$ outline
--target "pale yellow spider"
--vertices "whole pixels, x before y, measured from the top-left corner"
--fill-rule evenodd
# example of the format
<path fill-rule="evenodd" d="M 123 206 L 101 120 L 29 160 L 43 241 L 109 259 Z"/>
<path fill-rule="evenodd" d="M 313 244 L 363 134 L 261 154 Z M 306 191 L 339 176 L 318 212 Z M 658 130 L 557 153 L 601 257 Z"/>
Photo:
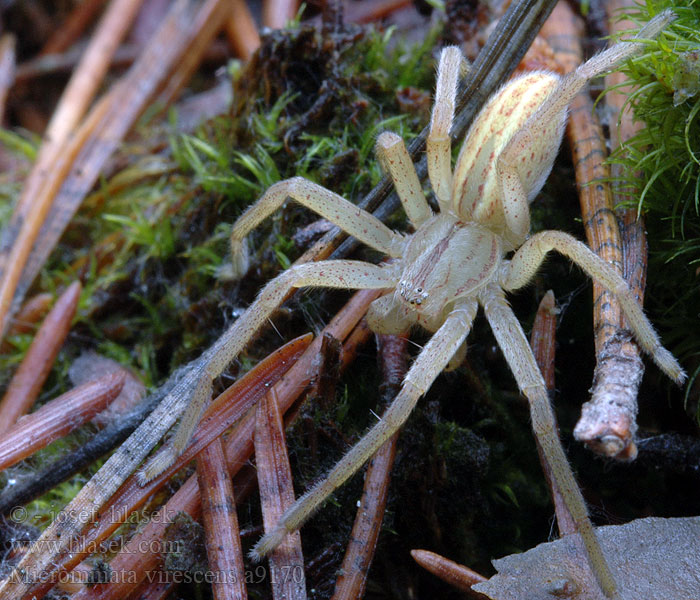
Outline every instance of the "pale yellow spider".
<path fill-rule="evenodd" d="M 235 272 L 242 276 L 248 265 L 245 236 L 290 197 L 314 211 L 368 245 L 387 254 L 391 260 L 382 266 L 353 260 L 334 260 L 293 266 L 264 287 L 259 297 L 217 343 L 206 362 L 184 422 L 173 439 L 141 473 L 146 480 L 160 472 L 186 444 L 190 431 L 210 393 L 212 380 L 231 362 L 266 321 L 290 289 L 308 286 L 391 290 L 374 302 L 367 317 L 375 332 L 404 333 L 417 323 L 434 334 L 408 372 L 400 393 L 376 425 L 357 443 L 320 483 L 299 499 L 253 549 L 258 558 L 276 547 L 287 533 L 295 531 L 328 496 L 362 466 L 407 419 L 416 403 L 449 362 L 460 355 L 478 307 L 482 308 L 521 390 L 529 400 L 533 427 L 559 488 L 582 536 L 592 569 L 606 597 L 619 595 L 590 523 L 585 505 L 558 438 L 545 386 L 521 326 L 506 302 L 505 293 L 526 285 L 551 249 L 561 252 L 618 297 L 637 342 L 672 379 L 680 383 L 686 375 L 661 342 L 623 279 L 585 245 L 562 231 L 544 231 L 529 237 L 529 203 L 538 193 L 551 168 L 561 140 L 568 104 L 590 79 L 613 68 L 640 50 L 642 42 L 618 43 L 563 78 L 547 72 L 531 72 L 510 82 L 494 95 L 474 121 L 452 172 L 450 136 L 458 79 L 465 61 L 457 47 L 443 49 L 439 64 L 436 95 L 427 147 L 429 178 L 441 212 L 433 215 L 402 140 L 393 133 L 382 133 L 377 140 L 378 157 L 390 176 L 415 232 L 411 235 L 397 234 L 371 215 L 334 193 L 300 177 L 275 184 L 235 222 L 230 238 Z M 673 17 L 668 11 L 651 21 L 638 35 L 642 38 L 654 38 Z"/>
<path fill-rule="evenodd" d="M 310 286 L 391 289 L 374 303 L 367 317 L 375 331 L 403 332 L 418 324 L 435 333 L 408 373 L 399 395 L 377 424 L 362 438 L 319 484 L 297 501 L 255 547 L 257 557 L 273 550 L 288 532 L 294 531 L 404 423 L 419 398 L 451 360 L 458 357 L 480 304 L 519 386 L 530 402 L 533 427 L 557 483 L 585 544 L 590 565 L 604 594 L 611 599 L 620 597 L 587 515 L 586 508 L 557 436 L 544 383 L 522 329 L 506 302 L 505 293 L 527 284 L 550 249 L 564 253 L 618 297 L 637 340 L 664 372 L 680 384 L 686 375 L 660 341 L 623 279 L 581 242 L 560 231 L 544 231 L 529 238 L 529 202 L 534 198 L 551 168 L 562 134 L 568 104 L 592 77 L 613 68 L 640 50 L 642 42 L 618 43 L 564 78 L 538 71 L 511 81 L 494 95 L 473 123 L 452 173 L 450 133 L 457 83 L 464 60 L 457 48 L 446 48 L 440 58 L 435 104 L 427 146 L 429 178 L 441 212 L 432 214 L 401 138 L 388 132 L 378 137 L 378 153 L 391 178 L 416 233 L 406 236 L 395 232 L 342 197 L 299 177 L 273 185 L 235 224 L 231 235 L 234 269 L 240 276 L 247 267 L 245 235 L 290 197 L 318 213 L 368 245 L 387 254 L 393 260 L 382 266 L 357 261 L 339 260 L 293 266 L 266 285 L 251 307 L 201 357 L 176 373 L 160 392 L 162 402 L 99 470 L 28 551 L 10 577 L 0 583 L 0 598 L 9 600 L 20 597 L 51 570 L 72 539 L 97 517 L 101 507 L 179 416 L 185 403 L 191 399 L 179 430 L 139 474 L 146 481 L 161 472 L 184 447 L 212 390 L 212 381 L 231 363 L 266 321 L 291 288 Z M 672 12 L 663 12 L 640 31 L 639 38 L 654 38 L 673 18 Z"/>

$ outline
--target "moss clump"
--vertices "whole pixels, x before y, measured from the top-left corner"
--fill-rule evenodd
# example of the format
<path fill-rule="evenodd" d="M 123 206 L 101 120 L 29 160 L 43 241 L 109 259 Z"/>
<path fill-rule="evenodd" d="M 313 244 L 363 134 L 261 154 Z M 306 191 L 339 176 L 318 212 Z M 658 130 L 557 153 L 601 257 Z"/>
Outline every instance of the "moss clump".
<path fill-rule="evenodd" d="M 646 123 L 640 132 L 613 155 L 612 161 L 623 165 L 626 178 L 618 182 L 623 189 L 630 188 L 637 190 L 628 202 L 646 217 L 650 246 L 647 304 L 655 314 L 655 321 L 663 330 L 668 345 L 693 371 L 688 391 L 698 374 L 697 366 L 700 358 L 700 329 L 697 318 L 700 311 L 700 299 L 697 294 L 700 257 L 700 99 L 700 12 L 694 2 L 683 0 L 661 0 L 643 4 L 629 16 L 638 20 L 647 20 L 663 9 L 672 8 L 679 18 L 654 42 L 650 42 L 646 52 L 626 66 L 624 70 L 638 90 L 630 96 L 635 118 Z"/>

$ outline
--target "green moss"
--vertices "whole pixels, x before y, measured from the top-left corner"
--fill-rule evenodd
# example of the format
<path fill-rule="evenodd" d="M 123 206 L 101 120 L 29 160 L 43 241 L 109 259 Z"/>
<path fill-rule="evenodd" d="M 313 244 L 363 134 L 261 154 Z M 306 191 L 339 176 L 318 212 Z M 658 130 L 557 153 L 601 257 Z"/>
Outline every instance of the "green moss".
<path fill-rule="evenodd" d="M 695 370 L 700 361 L 700 329 L 697 318 L 700 311 L 697 270 L 700 265 L 700 108 L 700 12 L 695 2 L 686 0 L 648 1 L 630 16 L 644 21 L 663 9 L 672 8 L 679 18 L 654 42 L 650 42 L 647 51 L 623 69 L 638 89 L 629 97 L 635 117 L 646 124 L 639 133 L 616 152 L 610 160 L 623 166 L 624 178 L 618 182 L 621 188 L 637 190 L 627 203 L 645 216 L 650 248 L 647 305 L 654 312 L 654 322 L 662 328 L 668 346 L 693 373 L 688 390 L 700 371 Z"/>

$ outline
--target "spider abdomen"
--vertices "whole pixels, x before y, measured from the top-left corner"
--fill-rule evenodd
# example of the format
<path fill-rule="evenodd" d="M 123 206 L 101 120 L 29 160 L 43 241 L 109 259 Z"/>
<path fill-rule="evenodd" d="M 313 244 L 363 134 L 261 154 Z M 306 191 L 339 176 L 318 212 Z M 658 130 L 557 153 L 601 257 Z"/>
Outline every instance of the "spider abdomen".
<path fill-rule="evenodd" d="M 478 221 L 501 235 L 507 228 L 502 206 L 497 167 L 499 158 L 514 134 L 522 129 L 527 120 L 533 115 L 561 79 L 555 74 L 547 72 L 532 72 L 510 81 L 496 93 L 477 116 L 466 137 L 455 166 L 452 190 L 452 199 L 455 212 L 461 219 Z M 527 151 L 518 155 L 516 167 L 529 201 L 539 192 L 550 170 L 560 142 L 567 113 L 563 112 L 553 122 L 544 128 L 542 135 L 533 140 Z"/>

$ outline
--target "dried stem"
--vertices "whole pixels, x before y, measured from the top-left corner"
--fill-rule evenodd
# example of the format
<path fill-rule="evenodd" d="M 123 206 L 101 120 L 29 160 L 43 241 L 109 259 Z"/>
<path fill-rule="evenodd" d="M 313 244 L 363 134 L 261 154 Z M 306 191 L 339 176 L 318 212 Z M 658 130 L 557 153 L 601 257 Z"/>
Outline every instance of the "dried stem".
<path fill-rule="evenodd" d="M 82 287 L 79 282 L 74 282 L 63 293 L 47 316 L 35 337 L 22 363 L 12 379 L 0 404 L 0 433 L 8 430 L 20 416 L 28 412 L 34 403 L 61 347 L 69 331 L 76 309 Z"/>
<path fill-rule="evenodd" d="M 574 431 L 575 438 L 599 453 L 622 460 L 631 460 L 637 455 L 634 440 L 636 432 L 637 392 L 643 371 L 643 365 L 631 341 L 631 336 L 625 327 L 620 306 L 615 296 L 594 282 L 594 324 L 597 360 L 591 400 L 582 406 L 582 415 Z M 606 180 L 610 178 L 610 168 L 602 162 L 608 156 L 602 130 L 593 112 L 593 105 L 588 93 L 582 93 L 571 104 L 568 133 L 571 142 L 581 203 L 582 216 L 588 242 L 591 248 L 623 275 L 623 249 L 611 189 Z M 554 28 L 557 57 L 567 62 L 567 70 L 571 70 L 583 57 L 577 33 L 582 27 L 566 4 L 560 4 L 557 10 L 559 20 Z"/>

